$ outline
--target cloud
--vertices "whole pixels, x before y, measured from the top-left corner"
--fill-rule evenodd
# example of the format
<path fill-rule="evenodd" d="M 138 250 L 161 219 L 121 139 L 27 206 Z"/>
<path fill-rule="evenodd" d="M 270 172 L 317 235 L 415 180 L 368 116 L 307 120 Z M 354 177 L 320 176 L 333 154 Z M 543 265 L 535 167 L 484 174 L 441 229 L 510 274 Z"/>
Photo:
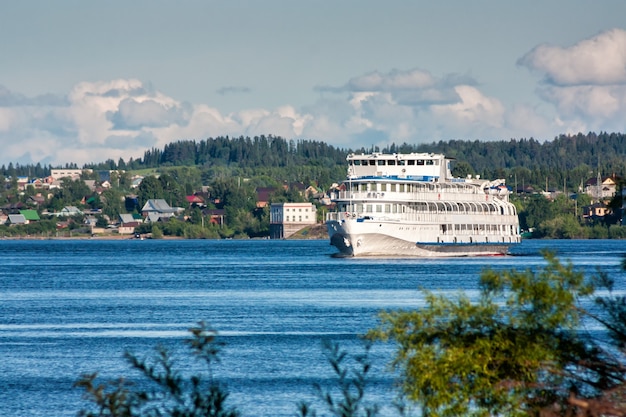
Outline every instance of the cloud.
<path fill-rule="evenodd" d="M 335 86 L 316 86 L 321 98 L 299 107 L 289 104 L 274 108 L 246 108 L 227 113 L 207 104 L 190 104 L 165 95 L 150 84 L 137 79 L 120 79 L 78 83 L 64 96 L 44 94 L 29 98 L 0 85 L 0 164 L 46 162 L 56 165 L 72 162 L 80 164 L 141 157 L 147 148 L 160 148 L 173 141 L 185 139 L 203 140 L 210 137 L 271 134 L 291 139 L 312 139 L 349 149 L 407 142 L 415 144 L 450 139 L 502 140 L 527 137 L 547 139 L 559 134 L 593 130 L 623 131 L 626 111 L 626 32 L 618 29 L 597 35 L 568 48 L 538 46 L 518 60 L 519 64 L 543 75 L 536 91 L 543 104 L 508 103 L 485 92 L 479 82 L 472 77 L 454 73 L 437 75 L 422 69 L 392 70 L 388 72 L 373 71 L 354 76 Z M 250 92 L 245 87 L 225 87 L 219 90 L 223 94 Z"/>
<path fill-rule="evenodd" d="M 436 77 L 422 70 L 395 71 L 370 73 L 350 79 L 340 88 L 333 88 L 333 97 L 326 97 L 300 108 L 288 105 L 272 109 L 246 109 L 226 114 L 206 104 L 191 104 L 178 101 L 135 79 L 123 79 L 79 83 L 64 97 L 51 97 L 47 100 L 27 98 L 4 89 L 0 93 L 7 105 L 0 108 L 0 142 L 3 146 L 4 162 L 34 163 L 45 161 L 56 165 L 71 162 L 79 164 L 141 157 L 146 149 L 154 147 L 160 148 L 173 141 L 184 139 L 202 139 L 224 135 L 230 136 L 271 134 L 288 138 L 300 138 L 324 141 L 333 145 L 351 149 L 405 142 L 414 143 L 459 137 L 497 136 L 494 132 L 505 132 L 505 110 L 499 101 L 480 92 L 471 79 L 454 75 Z"/>
<path fill-rule="evenodd" d="M 535 48 L 518 60 L 518 64 L 544 74 L 546 83 L 562 86 L 585 85 L 609 85 L 626 83 L 626 30 L 614 29 L 582 41 L 568 48 L 546 45 L 540 45 Z"/>
<path fill-rule="evenodd" d="M 247 94 L 251 93 L 251 89 L 247 87 L 237 86 L 226 86 L 216 90 L 216 93 L 220 95 L 237 94 Z"/>
<path fill-rule="evenodd" d="M 418 69 L 403 71 L 395 69 L 386 74 L 377 71 L 351 78 L 347 83 L 340 87 L 320 86 L 314 87 L 317 92 L 346 93 L 388 93 L 394 101 L 400 104 L 427 106 L 433 104 L 453 103 L 459 99 L 454 89 L 454 85 L 463 84 L 472 85 L 476 82 L 468 76 L 463 77 L 453 74 L 440 78 L 434 77 L 430 72 Z"/>
<path fill-rule="evenodd" d="M 614 29 L 599 34 L 589 39 L 583 40 L 568 48 L 544 45 L 538 46 L 522 57 L 517 63 L 535 72 L 543 73 L 543 80 L 536 90 L 540 98 L 554 106 L 558 115 L 555 123 L 569 133 L 577 133 L 577 131 L 602 130 L 623 131 L 626 111 L 626 30 Z"/>
<path fill-rule="evenodd" d="M 135 129 L 145 127 L 163 127 L 172 124 L 178 124 L 183 125 L 187 123 L 190 114 L 192 110 L 190 105 L 186 104 L 181 104 L 163 103 L 151 98 L 140 101 L 134 98 L 125 98 L 118 105 L 117 111 L 108 113 L 107 117 L 113 124 L 113 129 Z"/>

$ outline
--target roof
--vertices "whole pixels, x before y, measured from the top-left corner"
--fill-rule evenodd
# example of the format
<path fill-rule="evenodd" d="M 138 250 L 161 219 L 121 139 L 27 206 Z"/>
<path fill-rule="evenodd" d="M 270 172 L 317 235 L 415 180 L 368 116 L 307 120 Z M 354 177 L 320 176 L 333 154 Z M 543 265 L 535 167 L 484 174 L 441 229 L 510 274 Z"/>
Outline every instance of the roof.
<path fill-rule="evenodd" d="M 77 207 L 73 206 L 67 206 L 61 210 L 63 213 L 67 213 L 82 214 L 82 213 Z"/>
<path fill-rule="evenodd" d="M 163 199 L 151 199 L 146 202 L 141 211 L 144 212 L 168 213 L 176 213 L 180 209 L 172 207 Z"/>
<path fill-rule="evenodd" d="M 40 218 L 36 210 L 20 210 L 20 214 L 23 215 L 26 220 L 31 221 L 35 221 L 40 220 Z"/>
<path fill-rule="evenodd" d="M 220 216 L 225 215 L 225 210 L 223 209 L 206 209 L 204 212 L 205 215 L 216 216 Z"/>
<path fill-rule="evenodd" d="M 10 224 L 25 224 L 26 222 L 26 218 L 21 214 L 9 214 L 8 219 Z"/>
<path fill-rule="evenodd" d="M 133 216 L 132 214 L 127 213 L 119 214 L 120 220 L 123 224 L 128 223 L 136 222 L 136 220 Z"/>
<path fill-rule="evenodd" d="M 269 201 L 269 198 L 272 193 L 276 191 L 276 188 L 272 187 L 259 187 L 256 189 L 257 199 L 259 201 Z"/>
<path fill-rule="evenodd" d="M 204 203 L 204 199 L 201 197 L 197 195 L 188 195 L 190 196 L 186 196 L 186 198 L 187 202 L 191 204 L 195 203 L 198 204 L 202 204 Z"/>

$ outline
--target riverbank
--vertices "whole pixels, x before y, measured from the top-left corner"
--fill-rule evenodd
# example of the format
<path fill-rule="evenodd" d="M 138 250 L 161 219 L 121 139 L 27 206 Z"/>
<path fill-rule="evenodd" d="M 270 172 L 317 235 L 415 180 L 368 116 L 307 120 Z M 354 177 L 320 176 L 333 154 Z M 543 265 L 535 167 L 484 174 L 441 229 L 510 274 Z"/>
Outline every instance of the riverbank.
<path fill-rule="evenodd" d="M 37 236 L 33 235 L 17 236 L 0 236 L 0 240 L 129 240 L 152 239 L 151 234 L 140 235 L 138 238 L 133 235 L 122 235 L 115 233 L 108 233 L 104 234 L 79 234 L 59 236 L 57 235 L 41 235 Z M 325 225 L 313 225 L 300 230 L 288 238 L 288 240 L 323 240 L 328 239 L 328 233 Z M 164 235 L 158 240 L 184 240 L 189 238 L 175 236 Z"/>

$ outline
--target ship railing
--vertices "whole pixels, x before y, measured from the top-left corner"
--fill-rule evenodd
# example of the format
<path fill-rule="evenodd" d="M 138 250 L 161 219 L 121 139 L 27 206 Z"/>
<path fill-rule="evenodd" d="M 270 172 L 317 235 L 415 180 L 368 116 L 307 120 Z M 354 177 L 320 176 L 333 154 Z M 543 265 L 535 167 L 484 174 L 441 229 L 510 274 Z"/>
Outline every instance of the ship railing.
<path fill-rule="evenodd" d="M 340 200 L 374 200 L 397 201 L 412 201 L 435 202 L 439 201 L 460 202 L 474 202 L 497 201 L 502 201 L 504 196 L 492 194 L 486 194 L 482 191 L 469 193 L 469 192 L 452 193 L 443 191 L 438 192 L 434 191 L 430 192 L 414 192 L 410 193 L 406 192 L 374 191 L 364 192 L 358 192 L 342 191 L 337 193 L 335 199 Z"/>
<path fill-rule="evenodd" d="M 437 224 L 473 224 L 496 225 L 507 225 L 516 224 L 517 220 L 517 216 L 511 215 L 489 215 L 489 213 L 442 213 L 420 212 L 390 213 L 384 213 L 362 212 L 363 213 L 334 211 L 326 214 L 326 221 L 338 221 L 354 219 L 363 219 L 386 222 L 392 221 L 397 222 L 423 222 Z"/>

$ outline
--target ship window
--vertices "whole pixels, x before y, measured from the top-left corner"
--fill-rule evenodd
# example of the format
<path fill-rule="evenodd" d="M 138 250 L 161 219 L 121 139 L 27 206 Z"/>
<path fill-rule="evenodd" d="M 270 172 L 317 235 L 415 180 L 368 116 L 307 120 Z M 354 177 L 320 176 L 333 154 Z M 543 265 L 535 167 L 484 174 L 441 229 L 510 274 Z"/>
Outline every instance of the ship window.
<path fill-rule="evenodd" d="M 362 160 L 361 163 L 361 165 L 366 166 L 368 165 L 368 161 L 366 160 Z"/>
<path fill-rule="evenodd" d="M 387 185 L 386 183 L 382 183 L 381 185 L 380 183 L 380 191 L 385 192 L 383 191 L 387 191 Z"/>
<path fill-rule="evenodd" d="M 385 213 L 389 213 L 391 212 L 391 208 L 390 204 L 385 204 Z"/>
<path fill-rule="evenodd" d="M 364 210 L 368 213 L 371 213 L 372 211 L 372 205 L 370 204 L 368 204 L 364 207 L 366 207 L 366 210 Z"/>
<path fill-rule="evenodd" d="M 417 165 L 424 165 L 424 160 L 417 160 Z"/>
<path fill-rule="evenodd" d="M 377 165 L 381 166 L 385 165 L 385 160 L 377 160 Z"/>
<path fill-rule="evenodd" d="M 374 166 L 376 161 L 374 160 L 369 160 L 369 164 L 370 166 Z"/>
<path fill-rule="evenodd" d="M 395 192 L 396 190 L 396 184 L 390 184 L 390 191 Z"/>
<path fill-rule="evenodd" d="M 382 205 L 376 205 L 376 212 L 378 213 L 382 213 L 383 209 L 382 210 Z"/>
<path fill-rule="evenodd" d="M 408 160 L 408 165 L 415 165 L 415 160 Z"/>
<path fill-rule="evenodd" d="M 350 161 L 351 165 L 359 166 L 361 165 L 361 161 L 359 160 L 352 160 L 354 161 Z"/>
<path fill-rule="evenodd" d="M 405 190 L 405 184 L 399 184 L 399 192 L 404 192 Z"/>
<path fill-rule="evenodd" d="M 361 184 L 360 185 L 360 191 L 367 191 L 367 184 L 363 183 Z"/>
<path fill-rule="evenodd" d="M 394 160 L 388 160 L 387 163 L 387 165 L 396 165 L 396 161 Z"/>
<path fill-rule="evenodd" d="M 428 160 L 426 160 L 426 165 L 433 165 L 434 163 L 434 161 L 430 159 Z"/>
<path fill-rule="evenodd" d="M 406 161 L 404 160 L 399 160 L 398 163 L 398 165 L 403 166 L 407 165 L 406 164 Z"/>

